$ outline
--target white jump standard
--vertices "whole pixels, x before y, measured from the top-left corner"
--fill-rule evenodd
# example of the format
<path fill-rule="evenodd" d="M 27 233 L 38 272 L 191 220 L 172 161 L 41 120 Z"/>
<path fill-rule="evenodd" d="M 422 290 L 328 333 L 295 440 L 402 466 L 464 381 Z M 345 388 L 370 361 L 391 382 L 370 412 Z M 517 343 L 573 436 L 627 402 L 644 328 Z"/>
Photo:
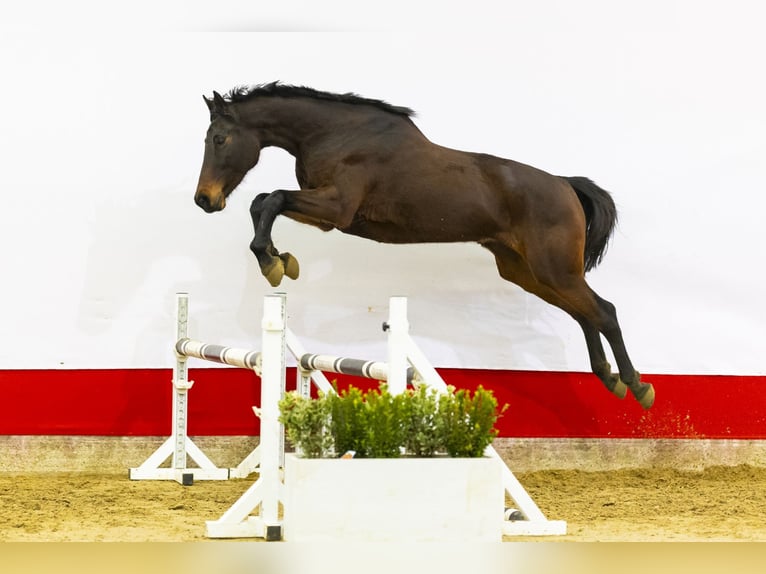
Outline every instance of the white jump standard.
<path fill-rule="evenodd" d="M 176 360 L 173 370 L 173 398 L 171 435 L 140 467 L 129 469 L 129 477 L 134 480 L 175 480 L 185 485 L 190 485 L 195 480 L 224 480 L 229 478 L 229 469 L 217 467 L 194 443 L 187 435 L 188 409 L 189 391 L 194 383 L 188 379 L 187 355 L 178 350 L 178 345 L 184 341 L 192 343 L 188 338 L 188 293 L 176 293 Z M 187 467 L 187 454 L 199 467 Z M 161 465 L 172 455 L 170 468 L 162 468 Z"/>
<path fill-rule="evenodd" d="M 284 294 L 264 296 L 264 311 L 262 323 L 262 359 L 260 363 L 261 391 L 259 456 L 259 478 L 218 520 L 206 522 L 206 535 L 211 538 L 234 538 L 259 537 L 268 540 L 282 540 L 282 524 L 278 515 L 279 503 L 283 501 L 282 483 L 280 473 L 284 455 L 284 435 L 282 426 L 279 422 L 279 401 L 285 391 L 285 361 L 286 303 Z M 260 511 L 257 516 L 250 516 L 256 510 Z"/>
<path fill-rule="evenodd" d="M 187 435 L 189 392 L 194 383 L 188 379 L 187 358 L 193 358 L 225 364 L 254 371 L 257 376 L 262 378 L 262 356 L 261 352 L 204 343 L 188 338 L 189 296 L 185 293 L 177 293 L 176 298 L 176 342 L 174 348 L 176 360 L 173 371 L 173 400 L 171 436 L 139 467 L 130 469 L 129 475 L 132 480 L 174 480 L 188 486 L 195 480 L 226 480 L 230 478 L 245 478 L 257 470 L 260 464 L 260 444 L 235 468 L 218 468 Z M 187 455 L 198 467 L 187 467 Z M 161 467 L 170 458 L 170 467 Z M 260 418 L 261 410 L 254 407 L 256 413 Z M 264 305 L 269 305 L 265 299 Z"/>
<path fill-rule="evenodd" d="M 178 307 L 177 335 L 175 344 L 176 360 L 173 379 L 173 419 L 172 436 L 139 467 L 130 470 L 131 479 L 173 479 L 189 485 L 195 479 L 225 479 L 231 476 L 245 477 L 258 468 L 259 478 L 218 520 L 206 522 L 206 536 L 212 538 L 239 538 L 258 537 L 279 541 L 283 536 L 283 524 L 279 517 L 279 504 L 283 503 L 286 518 L 290 509 L 285 502 L 286 491 L 280 471 L 284 466 L 284 433 L 279 421 L 278 402 L 285 392 L 286 352 L 290 352 L 298 363 L 296 388 L 307 397 L 312 383 L 325 393 L 335 392 L 322 371 L 351 374 L 387 382 L 390 393 L 404 392 L 408 383 L 424 384 L 438 392 L 447 392 L 446 384 L 409 335 L 406 297 L 390 298 L 389 319 L 384 325 L 388 340 L 388 359 L 387 363 L 307 353 L 293 333 L 285 325 L 285 296 L 281 294 L 264 296 L 261 352 L 199 342 L 188 337 L 188 295 L 182 293 L 177 296 Z M 261 406 L 253 409 L 261 420 L 260 445 L 235 469 L 218 469 L 186 435 L 188 392 L 193 383 L 188 380 L 186 360 L 191 357 L 252 370 L 261 378 Z M 503 520 L 501 530 L 504 535 L 560 535 L 566 533 L 566 522 L 547 519 L 493 448 L 489 445 L 484 456 L 497 460 L 502 476 L 502 488 L 513 501 L 522 520 Z M 187 455 L 198 464 L 199 468 L 186 468 Z M 161 464 L 172 455 L 171 468 L 160 468 Z M 305 487 L 294 488 L 290 482 L 287 490 L 293 494 Z"/>

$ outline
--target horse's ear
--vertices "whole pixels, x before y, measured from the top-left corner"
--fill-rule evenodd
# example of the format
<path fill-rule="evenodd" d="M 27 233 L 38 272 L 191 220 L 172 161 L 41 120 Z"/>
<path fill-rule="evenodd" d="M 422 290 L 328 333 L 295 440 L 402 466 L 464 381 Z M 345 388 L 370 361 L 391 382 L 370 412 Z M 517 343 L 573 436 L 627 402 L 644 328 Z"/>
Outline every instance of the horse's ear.
<path fill-rule="evenodd" d="M 227 104 L 224 99 L 218 92 L 214 91 L 213 94 L 213 99 L 214 105 L 216 109 L 219 113 L 223 113 L 227 108 Z"/>
<path fill-rule="evenodd" d="M 231 115 L 228 103 L 224 99 L 219 93 L 214 91 L 212 100 L 203 95 L 203 98 L 210 112 L 211 118 L 216 115 L 224 116 Z"/>

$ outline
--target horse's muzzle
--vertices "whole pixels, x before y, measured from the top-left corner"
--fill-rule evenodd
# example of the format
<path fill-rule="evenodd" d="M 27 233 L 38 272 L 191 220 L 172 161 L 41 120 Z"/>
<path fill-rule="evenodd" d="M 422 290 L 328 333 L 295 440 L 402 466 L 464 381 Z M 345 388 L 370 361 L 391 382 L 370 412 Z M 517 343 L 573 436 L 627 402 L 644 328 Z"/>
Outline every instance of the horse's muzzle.
<path fill-rule="evenodd" d="M 195 195 L 195 203 L 207 213 L 211 213 L 222 210 L 225 206 L 225 198 L 222 193 L 218 197 L 216 201 L 211 200 L 207 194 L 198 192 Z"/>

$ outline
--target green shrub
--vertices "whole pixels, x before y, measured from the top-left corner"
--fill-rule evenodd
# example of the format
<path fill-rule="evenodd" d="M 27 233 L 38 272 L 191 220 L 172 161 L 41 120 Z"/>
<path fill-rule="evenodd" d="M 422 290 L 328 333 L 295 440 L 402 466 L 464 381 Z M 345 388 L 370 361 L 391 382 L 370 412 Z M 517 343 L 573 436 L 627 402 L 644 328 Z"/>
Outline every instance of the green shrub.
<path fill-rule="evenodd" d="M 353 450 L 356 457 L 392 458 L 400 456 L 403 449 L 409 456 L 426 457 L 445 452 L 451 457 L 480 457 L 497 434 L 494 425 L 506 406 L 500 411 L 493 393 L 480 386 L 472 394 L 467 390 L 457 390 L 449 386 L 447 393 L 438 393 L 424 385 L 393 396 L 383 383 L 380 388 L 364 392 L 352 386 L 340 392 L 321 394 L 318 399 L 303 398 L 294 391 L 286 394 L 279 404 L 281 421 L 285 426 L 288 439 L 307 457 L 339 456 Z"/>
<path fill-rule="evenodd" d="M 328 456 L 332 450 L 333 444 L 332 437 L 328 430 L 330 425 L 331 417 L 330 404 L 325 395 L 320 394 L 319 398 L 313 399 L 303 397 L 294 390 L 285 394 L 279 402 L 280 415 L 279 420 L 284 426 L 288 440 L 307 458 L 319 458 Z"/>
<path fill-rule="evenodd" d="M 449 392 L 439 396 L 439 431 L 442 435 L 445 451 L 452 457 L 478 457 L 482 456 L 486 448 L 498 434 L 494 426 L 499 415 L 497 401 L 491 391 L 486 390 L 480 385 L 472 396 L 468 390 L 462 389 L 455 392 L 454 388 L 450 387 Z"/>
<path fill-rule="evenodd" d="M 405 439 L 405 410 L 406 398 L 405 394 L 392 395 L 388 390 L 386 385 L 381 385 L 380 389 L 368 391 L 365 396 L 367 427 L 365 437 L 365 456 L 376 458 L 395 458 L 400 456 Z"/>
<path fill-rule="evenodd" d="M 404 414 L 404 446 L 408 454 L 419 457 L 430 457 L 440 450 L 444 450 L 443 446 L 444 442 L 439 427 L 438 406 L 439 408 L 438 393 L 424 385 L 420 385 L 414 389 L 407 389 L 403 408 Z"/>
<path fill-rule="evenodd" d="M 367 442 L 366 437 L 369 427 L 367 410 L 363 392 L 359 389 L 354 387 L 338 392 L 336 387 L 336 393 L 328 395 L 331 415 L 331 423 L 329 428 L 334 444 L 336 454 L 341 455 L 348 451 L 354 451 L 356 456 L 363 457 L 367 455 Z"/>

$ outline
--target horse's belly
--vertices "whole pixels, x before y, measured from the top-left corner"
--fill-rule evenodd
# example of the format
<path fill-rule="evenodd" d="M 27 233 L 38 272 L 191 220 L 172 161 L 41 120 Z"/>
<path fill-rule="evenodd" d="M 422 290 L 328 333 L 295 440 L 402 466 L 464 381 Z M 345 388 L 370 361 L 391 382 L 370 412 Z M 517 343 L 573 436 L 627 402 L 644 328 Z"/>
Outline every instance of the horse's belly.
<path fill-rule="evenodd" d="M 477 238 L 466 236 L 445 225 L 444 227 L 428 225 L 423 225 L 422 222 L 409 225 L 404 223 L 380 222 L 357 218 L 348 227 L 340 230 L 344 233 L 384 243 L 398 244 L 419 243 L 442 243 L 466 241 L 473 241 Z"/>

